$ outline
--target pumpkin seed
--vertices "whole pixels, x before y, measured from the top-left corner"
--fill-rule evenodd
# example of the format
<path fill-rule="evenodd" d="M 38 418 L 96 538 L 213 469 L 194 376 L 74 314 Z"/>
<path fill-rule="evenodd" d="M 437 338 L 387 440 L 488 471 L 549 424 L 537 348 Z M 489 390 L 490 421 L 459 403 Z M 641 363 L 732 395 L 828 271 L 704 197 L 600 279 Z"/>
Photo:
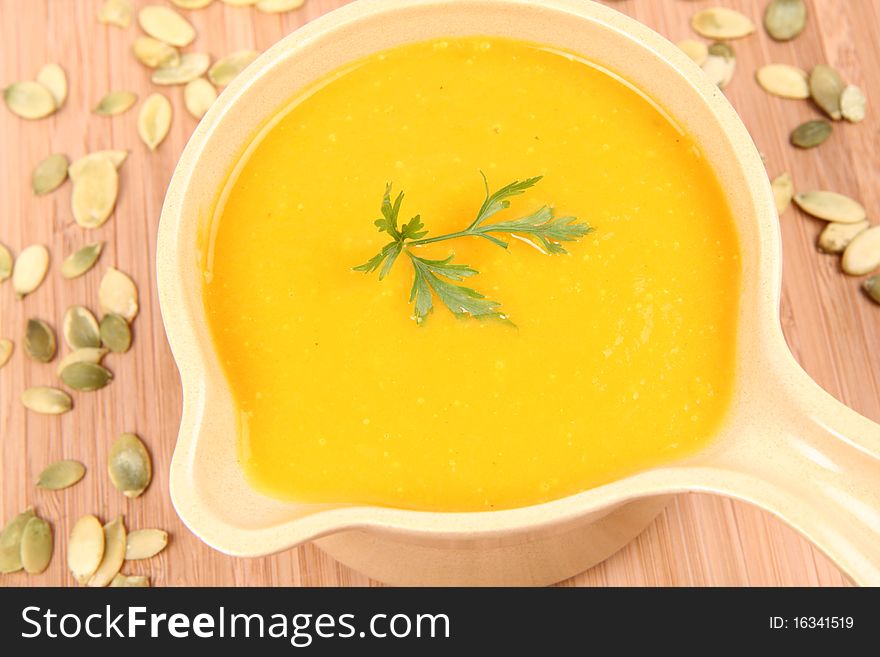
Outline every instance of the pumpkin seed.
<path fill-rule="evenodd" d="M 59 490 L 67 488 L 77 483 L 84 477 L 86 469 L 82 463 L 74 460 L 60 460 L 50 464 L 40 473 L 36 486 L 39 488 L 49 490 Z"/>
<path fill-rule="evenodd" d="M 867 229 L 856 236 L 845 249 L 842 259 L 842 268 L 845 273 L 856 276 L 867 274 L 880 267 L 880 224 Z"/>
<path fill-rule="evenodd" d="M 781 215 L 789 208 L 794 192 L 794 186 L 790 174 L 785 172 L 772 181 L 771 185 L 778 214 Z"/>
<path fill-rule="evenodd" d="M 855 200 L 838 193 L 822 190 L 796 194 L 794 198 L 795 203 L 806 213 L 817 218 L 832 222 L 852 224 L 860 222 L 866 219 L 866 212 L 863 206 Z"/>
<path fill-rule="evenodd" d="M 114 25 L 125 29 L 130 24 L 132 12 L 132 7 L 131 0 L 106 0 L 100 10 L 98 19 L 101 23 Z"/>
<path fill-rule="evenodd" d="M 111 481 L 115 487 L 127 497 L 134 498 L 142 494 L 151 481 L 152 474 L 151 461 L 148 453 L 142 442 L 136 435 L 129 433 L 123 433 L 114 443 L 111 449 L 108 460 L 108 471 Z"/>
<path fill-rule="evenodd" d="M 841 114 L 847 120 L 853 123 L 861 122 L 865 118 L 866 110 L 866 98 L 862 89 L 854 85 L 847 85 L 841 94 L 840 100 Z"/>
<path fill-rule="evenodd" d="M 33 508 L 29 508 L 17 515 L 5 525 L 0 535 L 0 573 L 12 573 L 22 569 L 21 556 L 21 544 L 23 532 L 28 522 L 35 517 Z"/>
<path fill-rule="evenodd" d="M 41 320 L 32 318 L 27 321 L 23 346 L 26 354 L 34 360 L 45 363 L 50 361 L 54 358 L 56 351 L 56 340 L 54 332 L 48 324 Z"/>
<path fill-rule="evenodd" d="M 94 109 L 94 113 L 104 116 L 112 116 L 123 113 L 132 107 L 136 102 L 138 97 L 135 93 L 123 90 L 119 90 L 109 92 L 102 98 Z"/>
<path fill-rule="evenodd" d="M 188 83 L 184 89 L 184 100 L 186 108 L 193 117 L 200 120 L 217 98 L 217 93 L 213 85 L 204 78 L 198 78 Z"/>
<path fill-rule="evenodd" d="M 785 41 L 795 38 L 804 30 L 806 24 L 807 12 L 804 0 L 773 0 L 766 9 L 764 17 L 764 26 L 770 36 L 774 39 L 780 41 Z"/>
<path fill-rule="evenodd" d="M 805 149 L 816 147 L 821 144 L 829 138 L 832 132 L 832 126 L 828 121 L 820 119 L 806 122 L 797 127 L 790 135 L 790 142 L 795 146 Z"/>
<path fill-rule="evenodd" d="M 138 312 L 138 293 L 134 282 L 124 273 L 114 268 L 109 268 L 102 278 L 98 292 L 101 315 L 112 314 L 120 315 L 130 323 Z"/>
<path fill-rule="evenodd" d="M 260 11 L 267 13 L 281 13 L 297 9 L 303 6 L 305 0 L 258 0 L 255 6 Z"/>
<path fill-rule="evenodd" d="M 183 9 L 191 10 L 203 8 L 209 5 L 214 0 L 171 0 L 172 4 Z"/>
<path fill-rule="evenodd" d="M 30 410 L 43 414 L 56 415 L 65 413 L 71 410 L 72 406 L 72 401 L 69 395 L 63 391 L 56 388 L 40 386 L 26 389 L 22 394 L 21 399 L 23 405 Z"/>
<path fill-rule="evenodd" d="M 92 313 L 86 307 L 76 305 L 71 307 L 66 311 L 63 321 L 63 334 L 66 342 L 70 348 L 74 350 L 89 347 L 97 348 L 101 346 L 101 340 L 97 321 Z"/>
<path fill-rule="evenodd" d="M 810 92 L 808 80 L 809 76 L 805 71 L 797 67 L 783 64 L 772 64 L 760 68 L 756 74 L 756 78 L 761 87 L 767 92 L 779 97 L 793 99 L 806 99 L 810 97 Z"/>
<path fill-rule="evenodd" d="M 703 10 L 697 13 L 692 17 L 691 24 L 694 30 L 703 37 L 714 39 L 735 39 L 747 36 L 755 31 L 755 26 L 750 19 L 739 12 L 728 8 L 716 7 Z"/>
<path fill-rule="evenodd" d="M 13 267 L 13 261 L 11 253 L 3 244 L 0 244 L 0 282 L 3 282 L 11 276 Z"/>
<path fill-rule="evenodd" d="M 49 90 L 40 83 L 33 81 L 23 81 L 12 84 L 3 91 L 4 100 L 8 108 L 19 117 L 32 120 L 46 117 L 55 112 L 57 108 L 54 98 Z"/>
<path fill-rule="evenodd" d="M 126 560 L 137 560 L 150 558 L 158 554 L 166 547 L 168 540 L 168 536 L 167 532 L 157 529 L 144 529 L 131 532 L 128 536 L 126 550 Z"/>
<path fill-rule="evenodd" d="M 154 93 L 149 96 L 142 106 L 138 118 L 138 132 L 141 138 L 150 150 L 155 150 L 165 138 L 170 128 L 172 113 L 171 104 L 165 96 L 159 93 Z"/>
<path fill-rule="evenodd" d="M 70 365 L 77 363 L 93 363 L 100 364 L 103 357 L 110 351 L 105 347 L 93 348 L 87 347 L 73 351 L 62 358 L 58 365 L 56 372 L 60 376 L 62 371 Z"/>
<path fill-rule="evenodd" d="M 108 158 L 101 157 L 87 159 L 81 163 L 73 180 L 72 205 L 72 210 L 74 218 L 79 225 L 85 228 L 96 228 L 102 226 L 111 215 L 115 206 L 118 194 L 118 174 L 116 168 Z"/>
<path fill-rule="evenodd" d="M 178 50 L 173 46 L 151 37 L 141 36 L 136 39 L 133 45 L 133 52 L 136 58 L 144 65 L 150 68 L 156 68 L 162 66 L 175 66 L 179 64 L 180 60 L 180 55 Z"/>
<path fill-rule="evenodd" d="M 0 339 L 0 368 L 4 367 L 7 363 L 11 357 L 13 350 L 14 346 L 11 340 L 4 338 Z"/>
<path fill-rule="evenodd" d="M 47 64 L 41 68 L 36 77 L 36 81 L 47 89 L 51 94 L 55 104 L 56 110 L 61 108 L 66 100 L 68 92 L 68 86 L 66 74 L 62 68 L 56 64 Z"/>
<path fill-rule="evenodd" d="M 880 304 L 880 275 L 875 275 L 865 280 L 863 284 L 863 288 L 869 297 L 876 302 Z"/>
<path fill-rule="evenodd" d="M 811 95 L 815 103 L 832 119 L 837 120 L 842 119 L 841 108 L 841 96 L 845 86 L 841 77 L 837 71 L 828 65 L 816 65 L 810 74 L 809 83 Z"/>
<path fill-rule="evenodd" d="M 718 54 L 720 50 L 716 49 L 716 54 L 712 53 L 710 47 L 710 53 L 701 67 L 709 78 L 711 82 L 720 88 L 726 87 L 732 79 L 736 66 L 736 58 L 728 56 L 724 54 Z"/>
<path fill-rule="evenodd" d="M 185 84 L 203 75 L 208 69 L 210 65 L 210 56 L 203 53 L 184 53 L 177 64 L 173 66 L 164 66 L 154 70 L 151 79 L 154 84 L 161 85 L 172 85 Z"/>
<path fill-rule="evenodd" d="M 250 6 L 256 4 L 257 0 L 220 0 L 225 4 L 229 6 L 240 7 Z"/>
<path fill-rule="evenodd" d="M 94 515 L 86 515 L 79 518 L 73 527 L 68 540 L 67 555 L 68 567 L 75 579 L 81 584 L 86 584 L 102 563 L 105 550 L 105 532 L 100 522 Z"/>
<path fill-rule="evenodd" d="M 88 587 L 106 587 L 112 581 L 123 565 L 126 547 L 126 531 L 124 525 L 124 518 L 120 516 L 103 526 L 104 539 L 104 548 L 103 557 L 97 569 L 88 581 Z"/>
<path fill-rule="evenodd" d="M 819 236 L 818 245 L 823 252 L 833 254 L 842 253 L 854 238 L 869 227 L 869 222 L 865 220 L 860 222 L 848 224 L 842 223 L 830 222 Z"/>
<path fill-rule="evenodd" d="M 61 276 L 67 279 L 72 279 L 81 276 L 92 268 L 99 258 L 105 242 L 97 242 L 86 245 L 69 255 L 62 263 L 60 267 Z"/>
<path fill-rule="evenodd" d="M 44 572 L 51 561 L 53 550 L 53 536 L 51 527 L 48 522 L 37 516 L 29 520 L 25 526 L 21 537 L 20 556 L 22 565 L 25 571 L 30 574 L 38 574 Z"/>
<path fill-rule="evenodd" d="M 141 27 L 148 35 L 173 46 L 183 47 L 188 45 L 195 39 L 196 33 L 192 25 L 178 13 L 172 9 L 164 6 L 148 5 L 139 11 L 138 20 Z"/>
<path fill-rule="evenodd" d="M 212 66 L 208 72 L 208 78 L 215 86 L 226 86 L 242 71 L 259 56 L 258 52 L 251 50 L 241 50 L 233 53 L 219 60 Z"/>
<path fill-rule="evenodd" d="M 38 195 L 44 195 L 58 188 L 67 179 L 69 162 L 67 157 L 62 154 L 51 154 L 42 160 L 33 171 L 31 179 L 33 192 Z"/>
<path fill-rule="evenodd" d="M 89 392 L 98 390 L 109 384 L 113 377 L 110 371 L 98 364 L 86 362 L 78 362 L 67 365 L 60 375 L 61 380 L 69 387 L 80 392 Z"/>
<path fill-rule="evenodd" d="M 100 338 L 104 345 L 111 351 L 115 353 L 125 353 L 130 347 L 132 338 L 130 326 L 124 318 L 117 314 L 110 313 L 104 316 L 101 321 L 100 326 Z"/>
<path fill-rule="evenodd" d="M 705 62 L 708 56 L 708 46 L 704 42 L 691 39 L 686 39 L 676 43 L 677 47 L 683 51 L 689 57 L 700 66 Z"/>
<path fill-rule="evenodd" d="M 88 171 L 89 165 L 96 160 L 101 159 L 110 161 L 114 168 L 118 171 L 129 155 L 129 150 L 103 150 L 87 154 L 72 163 L 68 170 L 69 177 L 75 182 L 83 173 Z"/>
<path fill-rule="evenodd" d="M 149 577 L 144 575 L 132 575 L 128 576 L 120 574 L 117 574 L 110 583 L 108 587 L 149 587 Z"/>
<path fill-rule="evenodd" d="M 22 298 L 36 290 L 42 282 L 48 270 L 49 260 L 48 250 L 42 245 L 30 245 L 23 250 L 15 261 L 12 279 L 13 288 L 18 298 Z"/>

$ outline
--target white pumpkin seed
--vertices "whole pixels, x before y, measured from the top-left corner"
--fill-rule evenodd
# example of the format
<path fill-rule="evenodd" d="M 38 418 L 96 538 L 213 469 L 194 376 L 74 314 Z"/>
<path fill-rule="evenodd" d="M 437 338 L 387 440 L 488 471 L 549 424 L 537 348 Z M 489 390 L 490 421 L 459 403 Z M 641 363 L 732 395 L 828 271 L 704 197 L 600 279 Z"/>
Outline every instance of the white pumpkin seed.
<path fill-rule="evenodd" d="M 215 86 L 226 86 L 242 71 L 259 56 L 258 52 L 251 50 L 241 50 L 233 53 L 219 60 L 212 66 L 208 72 L 208 78 Z"/>
<path fill-rule="evenodd" d="M 116 168 L 107 157 L 93 157 L 77 162 L 76 174 L 73 178 L 72 211 L 74 218 L 79 225 L 85 228 L 96 228 L 102 226 L 111 215 L 115 206 L 118 194 L 118 174 Z"/>
<path fill-rule="evenodd" d="M 4 367 L 10 359 L 14 348 L 13 342 L 5 337 L 0 340 L 0 368 Z"/>
<path fill-rule="evenodd" d="M 806 99 L 810 97 L 810 92 L 808 80 L 809 76 L 805 71 L 797 67 L 783 64 L 770 64 L 759 69 L 756 74 L 756 78 L 761 87 L 767 92 L 779 97 L 793 99 Z"/>
<path fill-rule="evenodd" d="M 755 26 L 752 21 L 738 11 L 722 7 L 715 7 L 700 11 L 692 17 L 691 24 L 694 30 L 703 37 L 714 39 L 735 39 L 747 36 L 755 31 Z"/>
<path fill-rule="evenodd" d="M 168 536 L 167 532 L 157 529 L 143 529 L 131 532 L 127 537 L 126 560 L 138 560 L 150 558 L 160 553 L 166 546 L 168 542 Z"/>
<path fill-rule="evenodd" d="M 63 334 L 66 342 L 72 350 L 90 347 L 97 348 L 101 346 L 101 342 L 98 323 L 95 317 L 86 307 L 75 305 L 67 309 L 63 319 Z"/>
<path fill-rule="evenodd" d="M 880 304 L 880 275 L 875 275 L 865 280 L 863 284 L 863 288 L 867 295 L 874 301 Z"/>
<path fill-rule="evenodd" d="M 807 11 L 803 0 L 772 0 L 765 11 L 764 20 L 765 29 L 772 38 L 779 41 L 787 41 L 799 35 L 806 26 Z"/>
<path fill-rule="evenodd" d="M 111 313 L 104 316 L 101 321 L 100 326 L 100 338 L 104 345 L 111 351 L 115 353 L 125 353 L 130 347 L 132 339 L 130 326 L 125 319 L 119 315 Z"/>
<path fill-rule="evenodd" d="M 25 353 L 34 360 L 45 363 L 50 361 L 54 358 L 57 347 L 55 335 L 51 327 L 45 322 L 41 320 L 32 318 L 27 321 L 23 346 Z"/>
<path fill-rule="evenodd" d="M 789 208 L 794 192 L 794 186 L 790 174 L 785 172 L 772 181 L 771 185 L 778 214 L 781 215 Z"/>
<path fill-rule="evenodd" d="M 119 517 L 103 526 L 104 540 L 104 550 L 103 557 L 97 569 L 88 581 L 88 587 L 106 587 L 112 581 L 123 565 L 126 547 L 126 533 L 123 516 Z"/>
<path fill-rule="evenodd" d="M 137 94 L 129 91 L 121 90 L 116 90 L 108 93 L 100 100 L 97 106 L 93 109 L 94 113 L 103 116 L 112 116 L 120 114 L 131 108 L 137 101 Z"/>
<path fill-rule="evenodd" d="M 67 551 L 67 557 L 68 567 L 75 579 L 81 584 L 86 584 L 102 563 L 105 551 L 105 532 L 100 522 L 94 515 L 85 515 L 78 519 L 71 531 L 68 542 Z"/>
<path fill-rule="evenodd" d="M 86 171 L 88 171 L 88 165 L 99 159 L 104 159 L 110 161 L 114 168 L 118 171 L 129 155 L 129 150 L 103 150 L 87 154 L 73 162 L 69 167 L 68 174 L 74 182 Z"/>
<path fill-rule="evenodd" d="M 62 68 L 56 64 L 46 64 L 37 74 L 36 81 L 48 89 L 53 98 L 55 104 L 56 110 L 61 108 L 66 100 L 68 92 L 68 86 L 66 74 Z"/>
<path fill-rule="evenodd" d="M 854 85 L 847 85 L 841 94 L 840 101 L 841 115 L 848 121 L 855 123 L 861 122 L 865 118 L 866 112 L 866 98 L 862 89 Z"/>
<path fill-rule="evenodd" d="M 880 267 L 880 224 L 867 229 L 856 236 L 845 249 L 842 259 L 842 270 L 849 275 L 858 276 L 870 273 Z"/>
<path fill-rule="evenodd" d="M 44 572 L 51 561 L 53 550 L 53 536 L 51 527 L 48 522 L 37 516 L 29 520 L 25 526 L 21 537 L 20 556 L 23 569 L 30 574 L 38 574 Z"/>
<path fill-rule="evenodd" d="M 110 371 L 98 364 L 87 362 L 77 362 L 68 365 L 61 372 L 60 377 L 63 383 L 74 390 L 82 392 L 89 392 L 98 390 L 109 384 L 113 377 Z"/>
<path fill-rule="evenodd" d="M 129 575 L 117 574 L 110 583 L 108 587 L 149 587 L 150 584 L 148 576 L 142 575 Z"/>
<path fill-rule="evenodd" d="M 189 82 L 184 89 L 184 99 L 185 105 L 189 113 L 196 119 L 201 119 L 202 117 L 217 98 L 217 93 L 213 85 L 204 78 L 198 78 Z"/>
<path fill-rule="evenodd" d="M 172 116 L 172 106 L 166 97 L 159 93 L 154 93 L 148 97 L 141 108 L 138 119 L 138 132 L 141 138 L 150 150 L 155 150 L 165 138 L 170 128 Z"/>
<path fill-rule="evenodd" d="M 841 77 L 837 71 L 828 65 L 816 65 L 810 74 L 809 83 L 811 95 L 815 103 L 832 119 L 837 120 L 842 119 L 841 108 L 841 96 L 845 86 Z"/>
<path fill-rule="evenodd" d="M 846 196 L 834 192 L 819 190 L 796 194 L 794 198 L 795 203 L 805 212 L 810 215 L 823 220 L 840 223 L 857 223 L 866 219 L 866 211 L 860 203 Z"/>
<path fill-rule="evenodd" d="M 5 525 L 0 535 L 0 573 L 9 573 L 16 572 L 22 569 L 21 556 L 21 544 L 23 532 L 28 522 L 35 517 L 33 508 L 29 508 L 17 515 Z"/>
<path fill-rule="evenodd" d="M 138 292 L 135 284 L 129 276 L 114 268 L 109 268 L 103 277 L 99 287 L 99 304 L 102 315 L 113 314 L 120 315 L 130 323 L 138 312 Z"/>
<path fill-rule="evenodd" d="M 41 414 L 56 415 L 65 413 L 71 410 L 72 406 L 72 400 L 68 394 L 63 391 L 56 388 L 40 386 L 26 389 L 22 394 L 21 399 L 22 403 L 27 409 Z"/>
<path fill-rule="evenodd" d="M 62 154 L 51 154 L 42 160 L 33 171 L 31 179 L 32 187 L 35 194 L 40 195 L 44 195 L 58 188 L 67 179 L 69 162 L 67 157 Z"/>
<path fill-rule="evenodd" d="M 141 27 L 147 34 L 170 45 L 181 47 L 189 45 L 195 39 L 196 33 L 192 25 L 178 13 L 172 9 L 164 6 L 148 5 L 139 11 L 138 20 Z"/>
<path fill-rule="evenodd" d="M 171 0 L 172 4 L 182 9 L 191 10 L 203 8 L 209 5 L 214 0 Z"/>
<path fill-rule="evenodd" d="M 55 100 L 49 90 L 38 82 L 30 81 L 23 81 L 12 84 L 3 91 L 4 100 L 8 108 L 19 117 L 30 120 L 44 118 L 57 110 Z"/>
<path fill-rule="evenodd" d="M 15 261 L 12 278 L 13 288 L 17 297 L 21 298 L 35 291 L 43 281 L 48 270 L 49 262 L 49 253 L 44 245 L 30 245 L 23 250 Z"/>
<path fill-rule="evenodd" d="M 114 25 L 118 27 L 125 28 L 129 26 L 133 10 L 131 0 L 106 0 L 100 10 L 98 19 L 101 23 Z"/>
<path fill-rule="evenodd" d="M 100 347 L 98 348 L 82 348 L 71 352 L 62 358 L 57 367 L 56 372 L 60 376 L 62 371 L 67 367 L 75 363 L 83 362 L 100 364 L 102 359 L 110 351 L 106 348 Z"/>
<path fill-rule="evenodd" d="M 13 265 L 13 260 L 11 252 L 2 244 L 0 244 L 0 284 L 12 275 Z"/>
<path fill-rule="evenodd" d="M 711 82 L 720 88 L 726 87 L 732 79 L 736 68 L 736 60 L 735 56 L 729 56 L 725 54 L 719 54 L 720 50 L 716 49 L 714 54 L 710 48 L 709 55 L 701 67 L 709 78 Z"/>
<path fill-rule="evenodd" d="M 689 57 L 700 66 L 705 62 L 708 56 L 708 45 L 704 42 L 691 39 L 686 39 L 676 43 L 677 47 L 683 51 Z"/>
<path fill-rule="evenodd" d="M 185 84 L 203 75 L 208 69 L 210 65 L 210 56 L 203 53 L 184 53 L 177 64 L 173 66 L 164 66 L 154 70 L 151 79 L 154 84 L 161 85 L 174 85 Z"/>
<path fill-rule="evenodd" d="M 832 222 L 829 223 L 820 235 L 818 241 L 818 245 L 821 250 L 826 253 L 835 254 L 842 253 L 854 238 L 869 227 L 869 222 L 866 220 L 860 222 L 848 224 Z"/>
<path fill-rule="evenodd" d="M 104 242 L 98 242 L 87 244 L 71 254 L 63 261 L 60 267 L 60 272 L 63 278 L 68 279 L 72 279 L 81 276 L 92 268 L 96 263 L 103 249 Z"/>
<path fill-rule="evenodd" d="M 156 68 L 162 66 L 176 66 L 180 61 L 180 54 L 177 48 L 173 46 L 151 37 L 141 36 L 136 39 L 133 45 L 133 52 L 136 58 L 144 65 L 150 68 Z"/>
<path fill-rule="evenodd" d="M 800 125 L 791 132 L 790 139 L 791 144 L 797 147 L 805 149 L 813 148 L 823 143 L 832 135 L 832 125 L 827 121 L 823 119 L 819 119 L 806 122 Z"/>
<path fill-rule="evenodd" d="M 47 490 L 60 490 L 65 489 L 77 483 L 84 477 L 86 470 L 83 464 L 74 460 L 60 460 L 50 464 L 40 473 L 36 486 L 39 488 Z"/>
<path fill-rule="evenodd" d="M 294 10 L 299 8 L 304 5 L 305 0 L 258 0 L 255 5 L 258 10 L 267 13 L 280 13 Z"/>
<path fill-rule="evenodd" d="M 126 433 L 121 435 L 113 444 L 108 459 L 108 471 L 111 481 L 115 487 L 127 497 L 132 498 L 139 497 L 149 485 L 152 475 L 151 459 L 143 443 L 135 434 Z"/>

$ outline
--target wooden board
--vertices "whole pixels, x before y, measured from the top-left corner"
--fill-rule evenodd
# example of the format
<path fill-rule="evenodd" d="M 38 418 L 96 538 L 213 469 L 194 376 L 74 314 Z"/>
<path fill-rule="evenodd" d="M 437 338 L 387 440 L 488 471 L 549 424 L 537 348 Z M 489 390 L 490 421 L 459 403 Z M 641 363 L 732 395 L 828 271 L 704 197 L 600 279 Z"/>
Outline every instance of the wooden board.
<path fill-rule="evenodd" d="M 0 375 L 0 511 L 4 521 L 31 503 L 54 524 L 58 547 L 47 574 L 1 576 L 0 585 L 70 585 L 63 549 L 71 524 L 84 512 L 107 519 L 124 512 L 128 528 L 161 527 L 173 534 L 170 548 L 157 558 L 125 567 L 130 573 L 149 573 L 155 585 L 369 585 L 370 580 L 338 564 L 309 545 L 267 558 L 248 560 L 229 558 L 200 543 L 179 521 L 169 501 L 167 471 L 176 438 L 181 401 L 178 375 L 164 336 L 157 300 L 154 271 L 156 230 L 164 192 L 176 161 L 196 122 L 183 108 L 181 88 L 164 88 L 174 105 L 174 121 L 168 140 L 152 155 L 136 136 L 136 109 L 111 119 L 95 116 L 88 111 L 110 89 L 131 89 L 143 98 L 155 89 L 129 51 L 139 27 L 120 29 L 99 24 L 95 16 L 103 0 L 0 0 L 0 86 L 33 77 L 45 62 L 62 63 L 72 84 L 67 104 L 55 117 L 26 123 L 0 107 L 0 240 L 17 253 L 29 243 L 45 243 L 52 253 L 53 271 L 38 293 L 16 302 L 8 282 L 0 286 L 0 337 L 13 337 L 17 350 Z M 880 75 L 875 64 L 880 60 L 880 0 L 810 0 L 810 25 L 798 40 L 779 45 L 760 32 L 736 44 L 739 72 L 727 92 L 766 157 L 770 174 L 791 170 L 798 188 L 824 187 L 859 197 L 875 218 L 880 212 Z M 566 583 L 572 585 L 841 585 L 846 579 L 818 551 L 773 517 L 743 504 L 708 496 L 680 496 L 642 536 L 604 563 Z M 875 421 L 880 419 L 880 308 L 861 296 L 856 281 L 838 273 L 838 259 L 817 254 L 814 244 L 821 226 L 791 210 L 781 218 L 785 257 L 782 321 L 790 346 L 807 371 L 832 394 Z M 65 308 L 76 302 L 95 308 L 101 271 L 112 264 L 130 273 L 140 286 L 141 306 L 133 351 L 107 360 L 117 380 L 101 392 L 76 396 L 76 411 L 54 419 L 26 413 L 17 400 L 23 388 L 53 382 L 55 364 L 35 365 L 20 350 L 24 319 L 37 315 L 58 327 Z M 759 89 L 752 78 L 756 67 L 774 61 L 806 66 L 829 61 L 849 80 L 863 86 L 875 103 L 863 125 L 838 125 L 830 141 L 814 151 L 797 151 L 786 144 L 789 129 L 817 113 L 807 102 L 776 100 Z M 45 197 L 34 197 L 29 188 L 30 171 L 50 151 L 72 156 L 110 147 L 133 151 L 121 172 L 121 193 L 116 214 L 103 228 L 86 233 L 72 221 L 69 184 Z M 344 3 L 336 0 L 308 0 L 304 9 L 279 17 L 215 2 L 207 9 L 187 13 L 199 34 L 190 50 L 210 52 L 214 58 L 245 47 L 263 50 L 305 22 Z M 153 484 L 141 499 L 126 500 L 111 487 L 103 467 L 110 442 L 122 431 L 137 431 L 150 447 L 156 468 Z M 687 20 L 697 9 L 718 4 L 735 7 L 759 22 L 766 0 L 624 0 L 610 3 L 675 40 L 693 36 Z M 77 458 L 90 468 L 83 482 L 62 493 L 39 491 L 33 486 L 43 465 L 60 458 Z M 108 242 L 99 269 L 76 281 L 63 281 L 56 268 L 64 255 L 96 238 Z"/>

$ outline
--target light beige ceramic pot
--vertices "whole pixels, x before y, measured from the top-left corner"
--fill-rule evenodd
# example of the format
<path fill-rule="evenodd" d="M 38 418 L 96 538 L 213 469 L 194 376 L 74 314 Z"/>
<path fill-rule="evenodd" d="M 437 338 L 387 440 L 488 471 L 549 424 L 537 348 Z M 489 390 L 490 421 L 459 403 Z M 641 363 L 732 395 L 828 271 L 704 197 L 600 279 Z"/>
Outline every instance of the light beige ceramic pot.
<path fill-rule="evenodd" d="M 778 315 L 781 274 L 780 236 L 767 175 L 751 138 L 723 95 L 682 52 L 651 30 L 611 9 L 585 0 L 361 0 L 314 21 L 271 48 L 229 86 L 199 125 L 182 156 L 167 193 L 159 230 L 158 273 L 161 305 L 168 337 L 181 373 L 185 401 L 179 437 L 171 468 L 171 495 L 185 524 L 207 544 L 231 555 L 258 557 L 312 540 L 336 559 L 380 581 L 397 584 L 546 584 L 569 577 L 605 559 L 641 532 L 673 494 L 690 491 L 711 492 L 747 501 L 774 513 L 814 542 L 858 584 L 880 584 L 880 427 L 835 401 L 808 378 L 793 359 L 782 336 Z M 436 513 L 361 506 L 288 504 L 266 497 L 249 488 L 237 461 L 236 408 L 214 352 L 202 302 L 200 257 L 218 194 L 252 137 L 299 89 L 337 67 L 378 50 L 417 40 L 453 35 L 499 35 L 549 44 L 576 52 L 627 79 L 660 104 L 697 142 L 714 166 L 738 224 L 743 266 L 735 395 L 729 414 L 711 446 L 695 456 L 546 504 L 496 512 Z"/>

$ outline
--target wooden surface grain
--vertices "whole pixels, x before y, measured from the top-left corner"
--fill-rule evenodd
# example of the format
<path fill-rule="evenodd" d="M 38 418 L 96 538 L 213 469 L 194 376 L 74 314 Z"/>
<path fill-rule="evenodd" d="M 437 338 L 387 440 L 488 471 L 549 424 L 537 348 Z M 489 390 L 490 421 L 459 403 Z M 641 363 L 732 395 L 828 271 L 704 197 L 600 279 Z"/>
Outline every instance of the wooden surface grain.
<path fill-rule="evenodd" d="M 0 0 L 0 86 L 33 77 L 44 63 L 59 62 L 71 81 L 68 102 L 54 117 L 25 122 L 0 107 L 0 240 L 17 254 L 29 243 L 43 243 L 51 250 L 52 269 L 42 288 L 22 301 L 15 300 L 9 282 L 0 285 L 0 337 L 12 337 L 17 347 L 10 363 L 0 371 L 0 517 L 4 521 L 30 504 L 54 524 L 56 553 L 46 574 L 0 576 L 0 585 L 73 585 L 65 565 L 65 541 L 73 522 L 85 512 L 107 519 L 124 512 L 128 528 L 161 527 L 172 534 L 169 549 L 152 560 L 126 565 L 126 573 L 148 573 L 156 585 L 368 585 L 374 582 L 340 565 L 310 545 L 262 559 L 232 559 L 201 544 L 178 520 L 168 496 L 168 466 L 176 438 L 181 401 L 178 375 L 164 336 L 157 300 L 154 271 L 156 230 L 164 192 L 176 161 L 196 122 L 183 108 L 181 87 L 164 88 L 174 107 L 173 125 L 167 141 L 153 154 L 136 137 L 137 108 L 114 118 L 100 118 L 89 111 L 109 89 L 133 89 L 143 98 L 153 90 L 147 71 L 131 56 L 130 45 L 139 32 L 135 20 L 126 30 L 97 23 L 100 0 Z M 874 218 L 880 213 L 880 111 L 875 104 L 862 125 L 837 125 L 831 139 L 819 149 L 798 152 L 787 144 L 787 134 L 797 124 L 818 114 L 807 102 L 779 100 L 760 91 L 752 77 L 757 66 L 775 61 L 808 67 L 826 61 L 865 89 L 869 99 L 880 99 L 880 41 L 880 0 L 809 0 L 810 25 L 798 39 L 784 44 L 771 41 L 762 31 L 735 43 L 739 70 L 727 92 L 766 158 L 770 175 L 790 170 L 798 188 L 829 188 L 860 198 Z M 820 553 L 777 519 L 746 505 L 707 495 L 679 496 L 643 535 L 604 563 L 566 582 L 570 585 L 842 585 L 846 578 Z M 821 226 L 790 209 L 781 219 L 785 258 L 782 321 L 791 348 L 806 370 L 833 395 L 870 418 L 880 421 L 880 309 L 861 295 L 856 280 L 841 275 L 837 258 L 818 254 L 814 245 Z M 97 288 L 102 272 L 110 265 L 128 272 L 140 285 L 141 305 L 132 352 L 106 359 L 117 379 L 101 392 L 75 395 L 76 410 L 57 419 L 25 412 L 17 399 L 24 387 L 53 383 L 56 363 L 39 365 L 27 360 L 20 347 L 25 318 L 37 316 L 59 328 L 64 309 L 77 302 L 97 310 Z M 113 147 L 132 150 L 121 172 L 121 190 L 116 213 L 102 229 L 86 232 L 71 220 L 69 183 L 50 195 L 37 198 L 30 190 L 30 171 L 49 152 L 63 152 L 73 159 L 87 152 Z M 244 47 L 263 50 L 304 23 L 344 3 L 337 0 L 309 0 L 301 10 L 278 17 L 215 2 L 206 9 L 185 13 L 199 34 L 188 50 L 209 52 L 215 58 Z M 635 17 L 675 41 L 692 36 L 688 18 L 698 9 L 718 4 L 738 9 L 758 23 L 768 0 L 622 0 L 607 3 Z M 110 443 L 123 430 L 140 433 L 154 457 L 154 483 L 140 499 L 127 500 L 111 486 L 103 468 Z M 60 458 L 78 458 L 90 468 L 83 482 L 64 492 L 39 491 L 33 484 L 44 465 Z M 65 282 L 57 271 L 62 257 L 96 238 L 107 242 L 99 267 L 80 279 Z"/>

